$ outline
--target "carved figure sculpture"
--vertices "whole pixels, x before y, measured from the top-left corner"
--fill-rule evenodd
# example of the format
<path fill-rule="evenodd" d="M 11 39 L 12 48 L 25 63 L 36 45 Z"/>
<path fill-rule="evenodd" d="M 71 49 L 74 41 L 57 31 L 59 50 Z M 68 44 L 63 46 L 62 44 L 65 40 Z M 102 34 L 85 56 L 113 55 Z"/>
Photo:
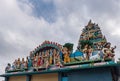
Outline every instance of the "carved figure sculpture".
<path fill-rule="evenodd" d="M 62 50 L 64 57 L 64 63 L 69 63 L 70 62 L 70 58 L 68 49 L 65 47 L 63 47 L 63 52 Z"/>

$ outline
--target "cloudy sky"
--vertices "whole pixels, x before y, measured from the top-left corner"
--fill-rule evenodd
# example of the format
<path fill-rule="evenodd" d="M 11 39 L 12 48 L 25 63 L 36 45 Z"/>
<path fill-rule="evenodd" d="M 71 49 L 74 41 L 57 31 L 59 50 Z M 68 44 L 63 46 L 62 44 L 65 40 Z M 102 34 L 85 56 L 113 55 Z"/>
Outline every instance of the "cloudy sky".
<path fill-rule="evenodd" d="M 4 73 L 4 69 L 8 62 L 12 63 L 15 59 L 24 57 L 28 56 L 30 51 L 40 44 L 45 40 L 48 40 L 57 42 L 61 44 L 68 42 L 74 43 L 74 50 L 76 49 L 78 41 L 82 28 L 88 23 L 91 18 L 93 22 L 98 23 L 101 28 L 102 32 L 106 37 L 108 41 L 112 43 L 112 46 L 116 45 L 117 46 L 116 53 L 116 60 L 120 55 L 120 5 L 120 0 L 0 0 L 0 74 Z"/>

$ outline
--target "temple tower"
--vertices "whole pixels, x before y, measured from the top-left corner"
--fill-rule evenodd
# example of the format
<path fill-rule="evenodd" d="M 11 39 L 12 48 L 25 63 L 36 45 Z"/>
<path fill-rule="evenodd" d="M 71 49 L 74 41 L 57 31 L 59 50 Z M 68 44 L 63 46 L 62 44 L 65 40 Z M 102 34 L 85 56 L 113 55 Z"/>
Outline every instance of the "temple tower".
<path fill-rule="evenodd" d="M 92 23 L 92 21 L 90 20 L 87 25 L 87 26 L 84 27 L 80 36 L 78 43 L 77 50 L 82 51 L 82 50 L 86 44 L 87 44 L 93 47 L 95 51 L 96 50 L 98 50 L 94 47 L 99 43 L 102 43 L 103 44 L 107 42 L 106 38 L 102 33 L 100 27 L 99 28 L 98 24 Z"/>

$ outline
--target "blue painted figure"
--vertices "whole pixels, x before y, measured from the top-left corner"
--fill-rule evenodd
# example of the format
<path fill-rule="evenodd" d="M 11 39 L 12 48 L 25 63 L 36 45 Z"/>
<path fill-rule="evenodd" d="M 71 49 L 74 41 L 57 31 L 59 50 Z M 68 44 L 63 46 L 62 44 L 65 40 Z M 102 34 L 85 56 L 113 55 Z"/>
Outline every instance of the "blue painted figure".
<path fill-rule="evenodd" d="M 50 49 L 49 54 L 50 55 L 49 62 L 51 65 L 53 62 L 53 51 L 54 50 Z"/>
<path fill-rule="evenodd" d="M 28 64 L 28 68 L 29 70 L 32 66 L 32 59 L 31 61 L 30 57 L 27 57 Z"/>

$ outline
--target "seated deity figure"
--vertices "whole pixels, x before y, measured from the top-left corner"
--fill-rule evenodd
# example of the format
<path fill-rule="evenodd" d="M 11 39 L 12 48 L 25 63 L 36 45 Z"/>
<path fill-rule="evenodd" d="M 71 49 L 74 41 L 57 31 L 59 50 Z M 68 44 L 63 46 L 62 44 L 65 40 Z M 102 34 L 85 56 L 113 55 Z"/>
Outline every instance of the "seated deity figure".
<path fill-rule="evenodd" d="M 97 45 L 97 50 L 102 50 L 103 46 L 102 42 L 98 42 Z"/>
<path fill-rule="evenodd" d="M 113 59 L 114 61 L 114 55 L 115 57 L 114 50 L 116 47 L 117 46 L 111 47 L 111 43 L 107 42 L 109 43 L 106 43 L 103 49 L 102 50 L 102 51 L 104 55 L 104 59 L 109 58 L 109 59 Z"/>
<path fill-rule="evenodd" d="M 90 56 L 89 60 L 90 59 L 91 60 L 99 60 L 101 58 L 100 55 L 100 51 L 99 51 L 94 55 Z"/>
<path fill-rule="evenodd" d="M 63 47 L 63 50 L 62 50 L 64 57 L 64 63 L 69 63 L 70 61 L 70 57 L 69 52 L 67 48 L 68 47 Z"/>
<path fill-rule="evenodd" d="M 11 65 L 12 64 L 8 63 L 6 69 L 5 67 L 5 72 L 9 71 L 11 69 Z"/>

